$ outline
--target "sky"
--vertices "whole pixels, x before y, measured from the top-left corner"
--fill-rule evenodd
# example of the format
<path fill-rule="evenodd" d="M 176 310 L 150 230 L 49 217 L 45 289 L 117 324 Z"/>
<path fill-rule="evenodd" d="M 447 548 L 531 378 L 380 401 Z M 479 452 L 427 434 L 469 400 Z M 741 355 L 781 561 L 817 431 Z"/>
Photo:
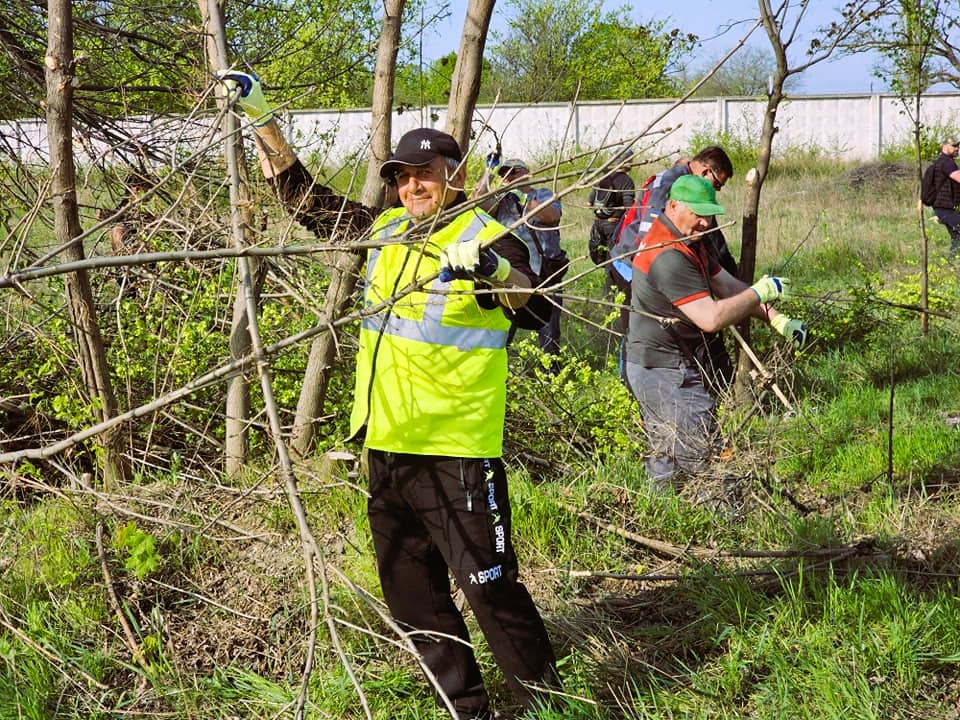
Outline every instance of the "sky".
<path fill-rule="evenodd" d="M 603 0 L 605 10 L 609 11 L 627 5 L 631 5 L 630 17 L 639 24 L 651 20 L 667 20 L 669 25 L 701 37 L 701 46 L 695 51 L 697 60 L 718 59 L 734 46 L 749 29 L 758 15 L 757 0 L 676 0 L 672 3 L 636 1 L 632 2 Z M 833 60 L 825 60 L 813 66 L 803 73 L 792 91 L 796 94 L 868 93 L 887 91 L 885 85 L 871 74 L 875 57 L 859 55 Z M 428 62 L 452 51 L 458 51 L 467 0 L 448 0 L 450 15 L 439 23 L 436 32 L 428 32 L 424 38 L 424 57 Z M 837 17 L 836 9 L 844 0 L 812 0 L 800 28 L 811 33 L 817 27 Z M 490 30 L 504 32 L 506 28 L 505 16 L 511 12 L 502 0 L 498 0 Z M 766 50 L 771 46 L 761 26 L 753 33 L 747 44 Z M 428 13 L 441 5 L 441 0 L 426 0 Z M 794 43 L 801 52 L 806 46 L 806 39 L 801 34 L 801 42 Z M 702 62 L 693 62 L 694 67 L 701 67 Z"/>

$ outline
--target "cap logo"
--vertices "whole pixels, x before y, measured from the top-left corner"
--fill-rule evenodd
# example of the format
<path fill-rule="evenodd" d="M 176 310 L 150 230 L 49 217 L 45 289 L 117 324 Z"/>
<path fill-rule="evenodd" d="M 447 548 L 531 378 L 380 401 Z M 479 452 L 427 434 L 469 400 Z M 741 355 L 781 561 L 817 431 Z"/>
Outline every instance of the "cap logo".
<path fill-rule="evenodd" d="M 431 150 L 431 144 L 430 140 L 426 139 L 420 141 L 420 149 L 423 150 L 427 150 L 427 151 Z"/>

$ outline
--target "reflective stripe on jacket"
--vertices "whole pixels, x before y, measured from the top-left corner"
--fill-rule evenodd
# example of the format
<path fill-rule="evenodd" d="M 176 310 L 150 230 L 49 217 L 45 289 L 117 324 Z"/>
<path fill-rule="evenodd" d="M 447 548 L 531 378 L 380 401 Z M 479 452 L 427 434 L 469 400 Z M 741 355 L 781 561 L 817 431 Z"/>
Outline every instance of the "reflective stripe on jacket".
<path fill-rule="evenodd" d="M 366 446 L 384 451 L 460 457 L 500 457 L 502 450 L 507 362 L 505 349 L 510 323 L 499 306 L 489 310 L 482 308 L 471 293 L 475 288 L 471 280 L 457 280 L 447 283 L 434 278 L 424 289 L 408 293 L 363 319 L 361 325 L 351 429 L 355 434 L 366 421 Z M 439 272 L 439 250 L 453 242 L 477 238 L 484 242 L 502 233 L 505 228 L 479 209 L 466 210 L 428 237 L 402 237 L 411 221 L 403 207 L 385 211 L 374 224 L 373 238 L 386 244 L 368 252 L 363 306 L 372 310 L 415 282 Z"/>

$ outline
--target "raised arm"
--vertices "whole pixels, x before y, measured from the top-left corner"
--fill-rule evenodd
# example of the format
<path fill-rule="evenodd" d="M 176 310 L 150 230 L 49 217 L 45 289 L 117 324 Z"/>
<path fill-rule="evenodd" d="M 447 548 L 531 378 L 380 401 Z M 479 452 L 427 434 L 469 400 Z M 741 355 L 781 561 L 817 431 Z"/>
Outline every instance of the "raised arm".
<path fill-rule="evenodd" d="M 354 238 L 363 233 L 372 225 L 377 211 L 336 193 L 328 187 L 317 183 L 299 159 L 287 141 L 281 128 L 263 94 L 260 82 L 256 75 L 230 70 L 219 70 L 217 74 L 230 101 L 240 108 L 255 132 L 255 143 L 264 176 L 273 186 L 281 202 L 300 224 L 317 235 L 346 239 Z"/>

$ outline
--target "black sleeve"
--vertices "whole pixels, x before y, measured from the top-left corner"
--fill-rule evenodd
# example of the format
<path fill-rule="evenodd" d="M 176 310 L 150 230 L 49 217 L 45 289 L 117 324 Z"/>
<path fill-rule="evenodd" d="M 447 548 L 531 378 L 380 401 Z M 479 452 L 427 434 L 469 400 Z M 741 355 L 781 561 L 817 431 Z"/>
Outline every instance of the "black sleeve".
<path fill-rule="evenodd" d="M 316 182 L 299 160 L 295 164 L 269 181 L 273 186 L 282 204 L 300 224 L 318 236 L 328 236 L 336 228 L 338 235 L 330 240 L 347 242 L 361 235 L 369 229 L 377 214 L 375 210 L 337 194 L 327 187 Z"/>
<path fill-rule="evenodd" d="M 509 261 L 512 267 L 528 277 L 533 288 L 541 284 L 541 278 L 533 272 L 530 266 L 529 251 L 525 243 L 514 235 L 509 235 L 499 240 L 493 244 L 494 250 Z M 525 305 L 515 312 L 504 310 L 514 323 L 521 327 L 533 329 L 539 328 L 549 320 L 553 308 L 552 304 L 546 296 L 541 294 L 532 294 Z M 494 301 L 496 305 L 496 296 L 490 295 Z"/>
<path fill-rule="evenodd" d="M 530 265 L 529 251 L 525 243 L 519 238 L 511 234 L 498 239 L 492 246 L 495 252 L 509 261 L 512 267 L 528 277 L 533 285 L 539 284 L 539 279 L 534 273 Z"/>
<path fill-rule="evenodd" d="M 707 245 L 708 252 L 713 260 L 734 277 L 738 277 L 738 263 L 731 253 L 721 230 L 717 229 L 708 234 L 706 237 L 709 241 Z"/>
<path fill-rule="evenodd" d="M 617 189 L 619 193 L 619 198 L 620 210 L 616 214 L 621 215 L 632 206 L 635 200 L 635 184 L 631 177 L 626 173 L 620 173 L 617 179 Z"/>

